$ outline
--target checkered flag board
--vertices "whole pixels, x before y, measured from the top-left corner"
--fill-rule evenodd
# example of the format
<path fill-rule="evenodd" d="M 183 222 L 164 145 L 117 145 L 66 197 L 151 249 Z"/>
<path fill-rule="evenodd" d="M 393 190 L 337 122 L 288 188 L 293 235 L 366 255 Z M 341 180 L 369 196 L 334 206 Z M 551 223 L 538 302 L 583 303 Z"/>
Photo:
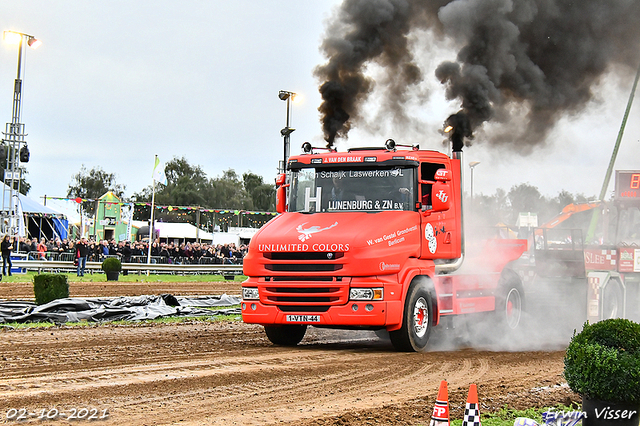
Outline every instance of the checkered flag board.
<path fill-rule="evenodd" d="M 477 388 L 476 384 L 471 384 L 469 390 L 462 426 L 481 426 L 479 406 Z"/>
<path fill-rule="evenodd" d="M 465 426 L 481 426 L 480 414 L 479 409 L 479 403 L 467 403 L 465 408 L 464 417 L 462 425 Z"/>

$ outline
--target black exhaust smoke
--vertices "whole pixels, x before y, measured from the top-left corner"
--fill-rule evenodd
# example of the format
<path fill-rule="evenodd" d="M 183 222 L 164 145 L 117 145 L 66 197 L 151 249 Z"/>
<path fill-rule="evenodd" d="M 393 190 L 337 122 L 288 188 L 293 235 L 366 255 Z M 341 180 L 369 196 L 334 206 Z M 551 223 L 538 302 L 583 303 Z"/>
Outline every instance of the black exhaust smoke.
<path fill-rule="evenodd" d="M 458 112 L 458 113 L 450 115 L 445 122 L 446 127 L 446 131 L 449 135 L 452 145 L 452 152 L 458 152 L 462 151 L 464 144 L 464 139 L 473 137 L 469 119 L 466 113 L 462 111 Z"/>
<path fill-rule="evenodd" d="M 374 81 L 364 73 L 368 63 L 375 62 L 383 66 L 387 75 L 388 99 L 396 99 L 400 102 L 404 101 L 406 88 L 423 80 L 419 67 L 413 62 L 413 54 L 410 50 L 407 36 L 411 30 L 411 22 L 413 14 L 425 6 L 416 7 L 417 1 L 397 0 L 348 0 L 343 3 L 327 28 L 326 36 L 322 44 L 322 49 L 328 59 L 327 63 L 316 68 L 315 75 L 321 81 L 320 90 L 323 101 L 319 108 L 324 135 L 328 147 L 332 146 L 337 136 L 346 138 L 351 126 L 359 121 L 360 107 L 374 87 Z M 402 114 L 402 108 L 397 108 L 395 112 Z"/>
<path fill-rule="evenodd" d="M 406 106 L 410 91 L 427 76 L 435 75 L 446 88 L 446 98 L 460 100 L 460 111 L 467 117 L 471 133 L 490 120 L 501 122 L 500 133 L 487 138 L 488 143 L 508 145 L 518 152 L 527 153 L 544 142 L 547 134 L 561 117 L 580 112 L 593 97 L 593 89 L 605 74 L 612 72 L 626 73 L 630 79 L 640 60 L 640 0 L 345 0 L 329 23 L 322 49 L 329 61 L 315 70 L 323 100 L 319 109 L 327 146 L 333 146 L 336 137 L 346 137 L 353 125 L 362 125 L 361 109 L 374 87 L 374 81 L 366 75 L 367 66 L 374 63 L 381 66 L 384 75 L 376 81 L 384 95 L 383 107 L 385 114 L 397 123 L 407 119 Z M 445 62 L 428 70 L 421 70 L 413 60 L 421 54 L 412 45 L 436 46 L 443 39 L 459 47 L 455 61 Z M 525 108 L 526 122 L 510 122 L 513 110 Z M 428 43 L 409 43 L 410 39 L 431 37 Z"/>

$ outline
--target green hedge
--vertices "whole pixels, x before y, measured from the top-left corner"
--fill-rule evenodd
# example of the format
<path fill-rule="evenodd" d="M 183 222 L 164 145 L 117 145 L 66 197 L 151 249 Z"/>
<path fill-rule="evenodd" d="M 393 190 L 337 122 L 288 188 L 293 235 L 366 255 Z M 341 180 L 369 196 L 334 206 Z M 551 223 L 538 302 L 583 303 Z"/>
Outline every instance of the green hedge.
<path fill-rule="evenodd" d="M 585 397 L 615 403 L 640 403 L 640 324 L 624 319 L 609 319 L 592 324 L 585 324 L 582 331 L 574 335 L 567 349 L 564 361 L 564 376 L 570 388 Z"/>
<path fill-rule="evenodd" d="M 66 275 L 60 274 L 40 274 L 34 276 L 33 280 L 34 284 L 34 291 L 36 302 L 39 305 L 44 304 L 56 299 L 66 298 L 69 297 L 69 287 Z"/>
<path fill-rule="evenodd" d="M 107 258 L 102 262 L 101 267 L 101 269 L 106 272 L 119 272 L 122 270 L 122 266 L 121 261 L 117 258 Z"/>

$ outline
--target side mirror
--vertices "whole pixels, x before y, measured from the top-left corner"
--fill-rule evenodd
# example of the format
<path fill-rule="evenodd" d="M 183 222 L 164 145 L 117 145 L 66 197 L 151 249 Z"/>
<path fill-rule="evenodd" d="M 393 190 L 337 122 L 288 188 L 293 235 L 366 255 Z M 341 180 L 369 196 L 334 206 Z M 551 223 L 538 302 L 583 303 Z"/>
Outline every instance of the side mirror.
<path fill-rule="evenodd" d="M 289 184 L 285 184 L 286 180 L 286 174 L 282 173 L 277 176 L 276 181 L 276 211 L 279 213 L 284 213 L 287 208 L 287 189 L 289 186 Z"/>
<path fill-rule="evenodd" d="M 287 193 L 286 188 L 290 185 L 284 185 L 279 187 L 278 187 L 276 191 L 276 211 L 279 213 L 283 213 L 286 211 L 287 205 Z"/>

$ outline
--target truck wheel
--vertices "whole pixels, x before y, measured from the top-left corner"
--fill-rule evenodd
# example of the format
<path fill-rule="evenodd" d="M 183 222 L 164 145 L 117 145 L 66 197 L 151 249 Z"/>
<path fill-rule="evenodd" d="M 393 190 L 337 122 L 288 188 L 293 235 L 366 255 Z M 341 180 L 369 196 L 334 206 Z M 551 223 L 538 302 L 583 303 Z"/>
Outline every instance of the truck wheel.
<path fill-rule="evenodd" d="M 303 339 L 308 325 L 283 325 L 281 326 L 264 326 L 266 334 L 269 340 L 274 344 L 282 346 L 295 346 Z"/>
<path fill-rule="evenodd" d="M 609 319 L 622 318 L 623 310 L 623 293 L 619 281 L 612 279 L 606 287 L 603 295 L 602 316 L 603 319 Z"/>
<path fill-rule="evenodd" d="M 524 293 L 520 284 L 510 281 L 505 284 L 500 286 L 496 298 L 496 313 L 499 324 L 506 328 L 506 331 L 515 330 L 521 325 L 524 308 Z"/>
<path fill-rule="evenodd" d="M 431 295 L 426 281 L 422 280 L 413 283 L 410 287 L 405 303 L 402 327 L 398 330 L 389 332 L 389 336 L 393 345 L 396 350 L 407 352 L 424 350 L 427 345 L 432 327 L 433 316 Z"/>

